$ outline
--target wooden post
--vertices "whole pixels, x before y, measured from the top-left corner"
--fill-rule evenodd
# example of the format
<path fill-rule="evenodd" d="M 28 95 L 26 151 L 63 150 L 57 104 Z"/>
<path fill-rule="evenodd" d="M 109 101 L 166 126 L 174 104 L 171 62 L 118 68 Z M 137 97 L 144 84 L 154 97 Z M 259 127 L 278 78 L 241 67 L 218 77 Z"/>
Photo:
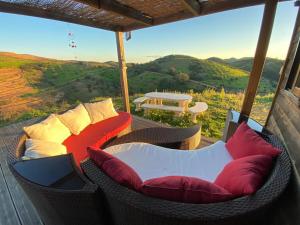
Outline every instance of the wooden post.
<path fill-rule="evenodd" d="M 130 113 L 129 94 L 128 90 L 127 73 L 127 69 L 125 60 L 124 47 L 123 36 L 123 32 L 116 32 L 116 41 L 117 45 L 118 57 L 120 72 L 120 81 L 122 93 L 123 101 L 124 112 L 125 111 L 129 113 Z"/>
<path fill-rule="evenodd" d="M 265 61 L 271 35 L 276 11 L 277 4 L 278 0 L 268 0 L 265 4 L 264 12 L 263 17 L 260 33 L 257 45 L 255 56 L 254 58 L 252 70 L 250 74 L 249 80 L 244 99 L 241 111 L 241 114 L 244 118 L 249 116 L 252 108 L 258 87 L 259 83 L 262 73 Z"/>
<path fill-rule="evenodd" d="M 275 104 L 276 101 L 280 91 L 285 88 L 288 76 L 291 70 L 293 63 L 294 58 L 296 54 L 297 49 L 300 35 L 300 7 L 299 7 L 295 25 L 294 28 L 288 51 L 285 62 L 281 69 L 280 73 L 280 77 L 278 82 L 277 87 L 268 116 L 267 115 L 266 123 L 264 124 L 268 125 L 270 118 L 274 108 Z M 296 7 L 298 2 L 299 5 L 299 1 L 298 1 L 294 3 Z"/>

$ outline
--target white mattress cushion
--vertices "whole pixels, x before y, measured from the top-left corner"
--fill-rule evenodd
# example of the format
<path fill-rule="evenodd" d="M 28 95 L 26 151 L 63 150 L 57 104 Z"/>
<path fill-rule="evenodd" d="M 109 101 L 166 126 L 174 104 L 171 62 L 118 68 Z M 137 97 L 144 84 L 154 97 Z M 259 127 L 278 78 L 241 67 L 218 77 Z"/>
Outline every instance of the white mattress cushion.
<path fill-rule="evenodd" d="M 26 149 L 24 155 L 25 156 L 27 156 L 21 159 L 26 159 L 26 157 L 31 158 L 37 158 L 53 156 L 65 154 L 67 153 L 67 149 L 66 148 L 63 144 L 58 144 L 60 143 L 46 141 L 42 140 L 32 139 L 27 139 L 25 143 Z"/>
<path fill-rule="evenodd" d="M 219 141 L 209 146 L 195 150 L 188 150 L 186 151 L 170 149 L 144 143 L 131 143 L 118 145 L 110 147 L 104 150 L 109 153 L 128 164 L 130 166 L 135 170 L 143 181 L 154 178 L 165 176 L 185 176 L 196 177 L 208 181 L 213 182 L 221 171 L 223 170 L 224 166 L 233 160 L 231 156 L 227 150 L 223 141 Z"/>

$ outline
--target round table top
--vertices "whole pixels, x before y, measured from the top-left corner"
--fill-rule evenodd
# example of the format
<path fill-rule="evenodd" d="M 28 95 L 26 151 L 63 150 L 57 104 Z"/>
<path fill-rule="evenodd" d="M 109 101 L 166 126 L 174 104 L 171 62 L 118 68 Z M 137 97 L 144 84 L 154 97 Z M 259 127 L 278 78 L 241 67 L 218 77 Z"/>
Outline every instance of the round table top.
<path fill-rule="evenodd" d="M 181 144 L 185 142 L 190 142 L 194 141 L 194 139 L 197 133 L 201 133 L 201 126 L 196 125 L 188 128 L 171 128 L 157 127 L 147 128 L 136 130 L 110 141 L 101 147 L 106 148 L 112 146 L 126 143 L 139 142 L 147 143 L 157 145 L 165 147 L 178 149 Z"/>
<path fill-rule="evenodd" d="M 171 100 L 178 101 L 185 101 L 192 100 L 192 96 L 185 94 L 172 93 L 162 92 L 150 92 L 145 94 L 145 97 L 159 99 Z"/>

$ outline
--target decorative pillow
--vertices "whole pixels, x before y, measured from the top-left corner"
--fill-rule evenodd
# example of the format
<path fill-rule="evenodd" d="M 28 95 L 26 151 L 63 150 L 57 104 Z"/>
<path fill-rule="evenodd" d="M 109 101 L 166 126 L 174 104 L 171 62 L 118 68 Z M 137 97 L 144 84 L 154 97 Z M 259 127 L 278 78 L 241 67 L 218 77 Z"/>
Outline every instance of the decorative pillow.
<path fill-rule="evenodd" d="M 81 131 L 91 124 L 91 121 L 88 113 L 84 106 L 81 104 L 79 104 L 76 108 L 69 110 L 63 114 L 59 115 L 58 116 L 58 117 L 64 125 L 68 127 L 71 132 L 76 135 L 80 134 Z"/>
<path fill-rule="evenodd" d="M 66 154 L 67 152 L 67 150 L 65 146 L 61 144 L 58 143 L 41 140 L 33 139 L 27 139 L 25 143 L 26 148 L 24 156 L 30 158 L 37 158 L 53 156 L 57 155 Z"/>
<path fill-rule="evenodd" d="M 28 136 L 32 139 L 35 139 L 47 141 L 59 143 L 61 143 L 67 138 L 71 135 L 70 130 L 53 114 L 51 114 L 48 118 L 41 122 L 30 126 L 24 127 L 23 129 Z"/>
<path fill-rule="evenodd" d="M 87 150 L 89 156 L 104 173 L 105 173 L 118 183 L 127 187 L 131 189 L 138 190 L 136 191 L 140 190 L 142 183 L 142 181 L 137 173 L 129 166 L 122 161 L 106 152 L 102 150 L 96 150 L 91 147 L 90 146 Z"/>
<path fill-rule="evenodd" d="M 238 159 L 231 162 L 224 167 L 223 171 L 219 174 L 214 183 L 224 188 L 230 192 L 236 197 L 245 195 L 249 195 L 255 193 L 263 184 L 267 175 L 268 175 L 272 166 L 272 157 L 267 155 L 253 155 L 255 156 L 250 156 Z"/>
<path fill-rule="evenodd" d="M 239 125 L 239 126 L 232 137 L 230 138 L 226 144 L 226 147 L 233 158 L 236 159 L 252 155 L 268 155 L 274 157 L 275 157 L 281 153 L 281 151 L 270 144 L 261 137 L 254 131 L 244 122 Z"/>
<path fill-rule="evenodd" d="M 201 179 L 192 177 L 176 176 L 168 176 L 164 177 L 156 178 L 148 180 L 143 183 L 141 191 L 146 195 L 150 196 L 164 199 L 174 201 L 189 203 L 212 203 L 217 202 L 226 201 L 233 198 L 232 194 L 223 188 L 217 185 Z"/>
<path fill-rule="evenodd" d="M 112 100 L 113 99 L 109 98 L 105 100 L 100 102 L 92 103 L 85 103 L 85 106 L 88 112 L 91 119 L 91 123 L 94 124 L 103 120 L 116 116 L 118 116 L 118 114 L 115 109 L 113 105 Z"/>

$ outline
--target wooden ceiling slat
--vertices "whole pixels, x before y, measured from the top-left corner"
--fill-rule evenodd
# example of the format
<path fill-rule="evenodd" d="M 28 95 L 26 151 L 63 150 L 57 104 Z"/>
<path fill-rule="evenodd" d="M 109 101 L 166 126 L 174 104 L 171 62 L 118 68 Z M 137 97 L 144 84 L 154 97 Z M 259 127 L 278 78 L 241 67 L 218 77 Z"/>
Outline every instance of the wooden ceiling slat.
<path fill-rule="evenodd" d="M 183 3 L 188 10 L 195 16 L 197 16 L 201 14 L 201 2 L 200 4 L 198 0 L 183 0 Z"/>
<path fill-rule="evenodd" d="M 114 0 L 74 0 L 85 4 L 86 4 L 95 8 L 100 8 L 107 11 L 113 12 L 122 16 L 133 19 L 144 24 L 145 25 L 152 25 L 153 19 L 149 16 L 133 8 L 120 3 Z"/>
<path fill-rule="evenodd" d="M 44 10 L 38 7 L 21 5 L 22 4 L 11 3 L 0 1 L 0 12 L 16 14 L 23 15 L 38 17 L 48 19 L 56 20 L 71 23 L 87 26 L 96 28 L 100 28 L 105 30 L 114 31 L 118 31 L 124 29 L 118 25 L 114 25 L 100 24 L 96 21 L 91 20 L 83 18 L 80 18 L 69 16 L 67 14 L 56 11 Z"/>
<path fill-rule="evenodd" d="M 201 13 L 196 16 L 202 16 L 219 12 L 230 10 L 257 5 L 266 3 L 265 2 L 265 0 L 216 0 L 212 1 L 206 1 L 201 3 Z M 154 18 L 153 23 L 153 25 L 159 25 L 186 19 L 194 17 L 194 15 L 189 11 L 184 10 L 182 11 L 171 15 L 167 15 L 163 17 L 158 18 Z M 128 26 L 124 28 L 124 32 L 125 31 L 140 29 L 144 27 L 139 25 L 135 25 L 133 26 Z"/>

